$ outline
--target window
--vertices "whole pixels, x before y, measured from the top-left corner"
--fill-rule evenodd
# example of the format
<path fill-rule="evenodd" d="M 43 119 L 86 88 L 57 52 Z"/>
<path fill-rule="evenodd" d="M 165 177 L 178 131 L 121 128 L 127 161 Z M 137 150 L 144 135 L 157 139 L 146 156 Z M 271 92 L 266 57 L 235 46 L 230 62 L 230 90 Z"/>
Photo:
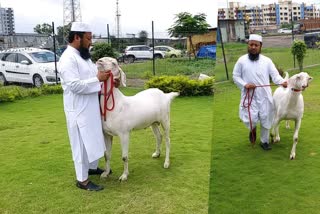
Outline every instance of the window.
<path fill-rule="evenodd" d="M 39 63 L 41 63 L 54 62 L 55 58 L 54 57 L 54 53 L 52 52 L 45 51 L 41 52 L 34 52 L 29 54 L 33 59 L 34 60 Z M 58 61 L 58 58 L 57 59 Z"/>
<path fill-rule="evenodd" d="M 32 64 L 30 60 L 25 56 L 21 54 L 17 54 L 18 60 L 17 60 L 20 64 L 22 61 L 26 61 L 29 63 L 27 64 Z"/>
<path fill-rule="evenodd" d="M 10 62 L 16 62 L 16 54 L 15 53 L 11 53 L 7 55 L 6 55 L 4 60 Z"/>
<path fill-rule="evenodd" d="M 142 52 L 143 51 L 147 51 L 151 49 L 150 48 L 145 46 L 143 47 L 141 47 Z"/>

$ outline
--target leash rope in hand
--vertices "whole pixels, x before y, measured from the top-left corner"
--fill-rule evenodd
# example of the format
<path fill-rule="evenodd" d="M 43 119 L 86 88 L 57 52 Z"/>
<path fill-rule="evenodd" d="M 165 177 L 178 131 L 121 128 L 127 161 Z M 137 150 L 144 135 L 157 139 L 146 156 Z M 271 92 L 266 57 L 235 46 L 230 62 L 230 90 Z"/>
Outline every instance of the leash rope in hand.
<path fill-rule="evenodd" d="M 115 105 L 113 89 L 114 89 L 114 84 L 113 75 L 110 71 L 110 77 L 106 80 L 104 80 L 103 85 L 103 109 L 100 108 L 101 112 L 102 117 L 103 115 L 104 121 L 106 121 L 107 111 L 111 111 L 113 110 Z M 112 105 L 109 109 L 107 105 L 108 101 L 111 97 L 112 101 Z M 107 92 L 108 81 L 110 78 L 110 90 Z"/>
<path fill-rule="evenodd" d="M 243 107 L 248 109 L 248 114 L 250 127 L 250 131 L 252 139 L 253 139 L 251 143 L 252 143 L 252 146 L 255 145 L 255 140 L 253 130 L 250 109 L 251 105 L 254 95 L 255 89 L 258 87 L 264 87 L 277 86 L 273 84 L 268 84 L 270 85 L 255 85 L 257 86 L 255 88 L 247 89 L 246 88 L 246 92 L 245 97 L 242 104 Z M 251 96 L 250 95 L 250 91 L 252 91 Z M 245 101 L 247 100 L 247 106 L 245 102 Z"/>

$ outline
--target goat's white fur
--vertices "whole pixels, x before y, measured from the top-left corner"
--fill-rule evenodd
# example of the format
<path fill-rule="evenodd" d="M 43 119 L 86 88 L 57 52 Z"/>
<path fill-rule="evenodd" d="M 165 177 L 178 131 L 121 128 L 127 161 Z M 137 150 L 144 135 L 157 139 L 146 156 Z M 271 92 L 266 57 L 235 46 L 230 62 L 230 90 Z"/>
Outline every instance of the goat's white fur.
<path fill-rule="evenodd" d="M 200 73 L 198 79 L 199 80 L 203 80 L 208 79 L 211 77 L 205 74 Z"/>
<path fill-rule="evenodd" d="M 107 112 L 106 121 L 102 121 L 102 124 L 105 137 L 106 149 L 105 156 L 106 164 L 105 171 L 100 177 L 107 177 L 110 173 L 110 166 L 111 152 L 113 136 L 119 136 L 122 149 L 122 159 L 124 163 L 124 171 L 118 180 L 123 181 L 127 179 L 129 173 L 128 168 L 128 160 L 129 138 L 130 131 L 134 129 L 143 129 L 151 126 L 157 142 L 156 146 L 156 150 L 152 155 L 152 157 L 156 158 L 160 156 L 160 151 L 162 136 L 159 127 L 160 123 L 164 131 L 166 144 L 166 153 L 164 165 L 164 168 L 168 168 L 170 163 L 169 159 L 170 149 L 170 140 L 169 136 L 170 128 L 170 105 L 172 100 L 180 94 L 178 92 L 164 93 L 160 90 L 155 88 L 142 91 L 133 96 L 126 96 L 118 89 L 114 87 L 114 98 L 115 106 L 113 110 Z M 115 79 L 117 78 L 121 78 L 121 84 L 125 86 L 125 75 L 114 58 L 105 57 L 98 60 L 96 64 L 99 70 L 111 70 Z M 111 104 L 111 99 L 106 103 L 109 107 Z M 102 109 L 104 106 L 103 102 L 101 102 Z"/>
<path fill-rule="evenodd" d="M 298 142 L 298 135 L 301 124 L 301 120 L 303 116 L 304 110 L 304 102 L 302 92 L 306 88 L 308 87 L 309 83 L 312 79 L 308 74 L 304 72 L 299 72 L 301 73 L 296 74 L 289 78 L 288 72 L 286 75 L 285 80 L 287 80 L 288 84 L 287 88 L 280 87 L 275 90 L 273 97 L 275 112 L 273 123 L 272 134 L 274 144 L 275 143 L 280 141 L 279 130 L 279 124 L 281 120 L 293 120 L 295 121 L 295 129 L 293 137 L 293 145 L 290 156 L 290 160 L 295 159 L 296 153 L 296 146 Z M 289 128 L 289 123 L 286 121 L 286 127 Z"/>

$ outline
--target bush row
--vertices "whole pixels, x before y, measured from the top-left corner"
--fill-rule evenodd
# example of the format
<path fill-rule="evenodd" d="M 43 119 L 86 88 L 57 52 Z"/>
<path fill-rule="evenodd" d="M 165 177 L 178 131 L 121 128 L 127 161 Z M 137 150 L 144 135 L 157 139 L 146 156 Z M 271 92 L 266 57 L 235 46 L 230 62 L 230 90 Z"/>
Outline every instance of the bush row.
<path fill-rule="evenodd" d="M 201 96 L 212 95 L 213 93 L 213 87 L 214 79 L 213 77 L 203 80 L 192 80 L 185 76 L 162 76 L 158 77 L 155 77 L 151 79 L 145 83 L 145 88 L 158 88 L 166 93 L 176 91 L 176 92 L 180 92 L 180 96 Z"/>
<path fill-rule="evenodd" d="M 213 95 L 213 87 L 214 79 L 212 78 L 200 81 L 198 80 L 192 80 L 185 76 L 162 76 L 160 77 L 155 77 L 151 79 L 145 84 L 145 88 L 158 88 L 163 91 L 167 93 L 173 91 L 180 92 L 180 96 L 194 96 Z M 28 97 L 35 97 L 43 95 L 52 94 L 58 94 L 63 93 L 62 85 L 44 85 L 40 88 L 27 88 L 13 85 L 4 87 L 0 85 L 0 102 L 11 102 Z"/>
<path fill-rule="evenodd" d="M 62 87 L 59 85 L 44 85 L 40 88 L 26 88 L 18 86 L 5 86 L 5 87 L 0 85 L 0 102 L 11 102 L 28 97 L 35 97 L 43 95 L 52 94 L 58 94 L 63 92 Z"/>

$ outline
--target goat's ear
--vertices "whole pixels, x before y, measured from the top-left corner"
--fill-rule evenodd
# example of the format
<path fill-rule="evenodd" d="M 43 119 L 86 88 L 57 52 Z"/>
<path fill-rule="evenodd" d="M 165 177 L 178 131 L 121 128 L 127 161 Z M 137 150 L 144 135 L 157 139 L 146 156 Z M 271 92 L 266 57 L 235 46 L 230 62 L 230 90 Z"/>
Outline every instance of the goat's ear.
<path fill-rule="evenodd" d="M 121 75 L 120 74 L 121 78 L 121 85 L 125 87 L 126 87 L 126 75 L 122 70 L 120 67 L 121 66 L 118 67 Z"/>

